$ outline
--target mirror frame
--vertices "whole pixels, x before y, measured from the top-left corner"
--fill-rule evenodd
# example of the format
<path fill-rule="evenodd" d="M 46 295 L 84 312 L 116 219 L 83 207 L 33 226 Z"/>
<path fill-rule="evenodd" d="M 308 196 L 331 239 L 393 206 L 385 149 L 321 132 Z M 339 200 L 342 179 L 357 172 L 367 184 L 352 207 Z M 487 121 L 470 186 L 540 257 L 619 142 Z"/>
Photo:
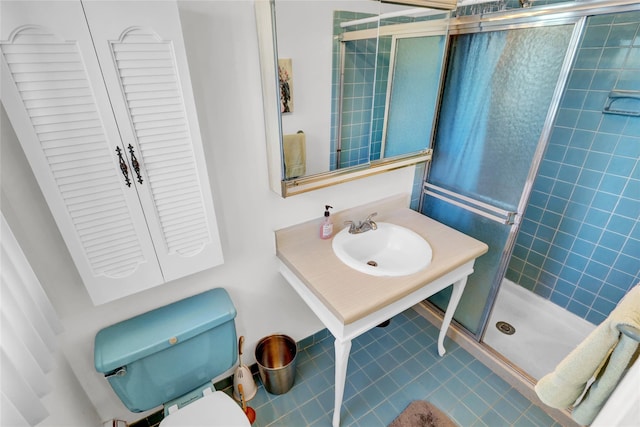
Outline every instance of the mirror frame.
<path fill-rule="evenodd" d="M 381 0 L 382 3 L 389 3 L 405 5 L 410 6 L 416 6 L 434 9 L 443 10 L 455 10 L 458 4 L 458 0 Z"/>
<path fill-rule="evenodd" d="M 256 27 L 257 31 L 263 95 L 263 104 L 269 180 L 271 190 L 285 198 L 294 195 L 366 177 L 431 160 L 432 150 L 426 149 L 419 152 L 380 160 L 363 165 L 355 166 L 289 180 L 283 180 L 284 170 L 281 145 L 282 137 L 281 127 L 280 104 L 278 89 L 276 35 L 274 26 L 275 14 L 274 0 L 255 0 Z"/>

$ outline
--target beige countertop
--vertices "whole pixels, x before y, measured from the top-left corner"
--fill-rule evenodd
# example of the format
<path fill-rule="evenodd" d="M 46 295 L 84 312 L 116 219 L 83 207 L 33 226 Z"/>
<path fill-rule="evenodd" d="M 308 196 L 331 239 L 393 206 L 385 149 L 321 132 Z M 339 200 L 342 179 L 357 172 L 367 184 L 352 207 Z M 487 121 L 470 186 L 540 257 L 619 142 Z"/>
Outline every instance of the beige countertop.
<path fill-rule="evenodd" d="M 342 222 L 349 219 L 362 221 L 369 213 L 379 212 L 374 221 L 392 223 L 411 229 L 427 240 L 432 247 L 433 257 L 429 266 L 421 271 L 411 275 L 398 277 L 378 277 L 359 272 L 342 263 L 333 252 L 331 239 L 323 240 L 318 237 L 321 218 L 276 231 L 277 256 L 339 320 L 346 324 L 352 323 L 385 306 L 398 300 L 469 261 L 474 259 L 487 252 L 488 248 L 486 244 L 468 236 L 406 207 L 406 197 L 399 196 L 340 212 L 334 215 L 334 235 L 345 227 Z"/>

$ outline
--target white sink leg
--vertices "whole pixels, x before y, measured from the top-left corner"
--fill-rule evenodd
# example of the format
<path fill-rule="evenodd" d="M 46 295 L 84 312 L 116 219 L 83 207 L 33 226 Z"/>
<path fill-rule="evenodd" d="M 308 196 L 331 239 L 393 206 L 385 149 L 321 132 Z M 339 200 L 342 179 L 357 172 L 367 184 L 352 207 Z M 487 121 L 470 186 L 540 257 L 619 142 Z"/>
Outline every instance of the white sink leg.
<path fill-rule="evenodd" d="M 347 367 L 352 340 L 340 341 L 336 338 L 334 342 L 335 352 L 335 398 L 333 419 L 332 423 L 333 427 L 339 427 L 340 421 L 340 414 L 346 380 Z"/>
<path fill-rule="evenodd" d="M 444 355 L 446 351 L 444 347 L 444 340 L 452 319 L 465 287 L 467 281 L 467 277 L 465 277 L 453 283 L 452 293 L 443 320 L 438 339 L 438 352 L 440 356 Z"/>

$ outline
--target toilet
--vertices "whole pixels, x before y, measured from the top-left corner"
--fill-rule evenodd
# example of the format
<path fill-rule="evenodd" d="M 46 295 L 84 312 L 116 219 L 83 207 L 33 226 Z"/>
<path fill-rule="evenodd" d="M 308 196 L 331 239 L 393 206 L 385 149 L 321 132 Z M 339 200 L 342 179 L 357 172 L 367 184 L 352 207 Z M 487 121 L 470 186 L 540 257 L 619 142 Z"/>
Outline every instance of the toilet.
<path fill-rule="evenodd" d="M 160 427 L 194 426 L 250 427 L 249 420 L 239 405 L 229 395 L 214 389 L 212 381 L 232 368 L 237 362 L 237 343 L 235 325 L 236 310 L 227 292 L 221 288 L 216 288 L 140 315 L 102 329 L 95 337 L 94 360 L 96 370 L 104 375 L 118 397 L 131 412 L 143 412 L 164 404 L 166 418 L 160 423 Z"/>

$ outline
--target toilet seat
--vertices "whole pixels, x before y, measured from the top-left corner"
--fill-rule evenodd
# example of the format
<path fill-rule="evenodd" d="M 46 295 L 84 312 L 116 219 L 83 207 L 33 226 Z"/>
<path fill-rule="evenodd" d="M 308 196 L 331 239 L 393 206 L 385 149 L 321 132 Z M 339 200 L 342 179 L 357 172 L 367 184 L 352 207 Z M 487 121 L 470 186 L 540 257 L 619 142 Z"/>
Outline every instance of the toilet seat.
<path fill-rule="evenodd" d="M 215 391 L 189 404 L 165 417 L 160 423 L 160 427 L 181 427 L 185 426 L 220 427 L 250 427 L 251 425 L 247 417 L 238 404 L 230 397 L 223 392 L 219 391 Z"/>

